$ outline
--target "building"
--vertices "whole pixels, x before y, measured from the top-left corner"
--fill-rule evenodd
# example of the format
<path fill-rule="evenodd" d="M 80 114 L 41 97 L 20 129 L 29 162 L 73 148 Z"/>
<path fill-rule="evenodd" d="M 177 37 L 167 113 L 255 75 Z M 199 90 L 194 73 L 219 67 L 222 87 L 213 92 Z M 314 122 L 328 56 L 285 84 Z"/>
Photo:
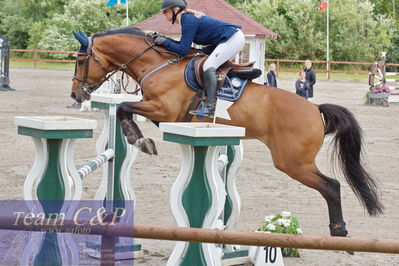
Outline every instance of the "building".
<path fill-rule="evenodd" d="M 263 84 L 265 75 L 264 71 L 265 47 L 265 39 L 270 38 L 277 39 L 278 35 L 242 13 L 223 0 L 187 0 L 188 8 L 194 9 L 203 12 L 207 15 L 214 18 L 242 26 L 242 30 L 246 38 L 246 44 L 240 55 L 236 57 L 236 61 L 245 62 L 256 61 L 255 66 L 263 71 L 263 75 L 255 81 Z M 149 31 L 158 32 L 176 39 L 179 39 L 181 34 L 180 25 L 168 23 L 162 13 L 159 13 L 145 20 L 135 26 L 144 31 Z"/>

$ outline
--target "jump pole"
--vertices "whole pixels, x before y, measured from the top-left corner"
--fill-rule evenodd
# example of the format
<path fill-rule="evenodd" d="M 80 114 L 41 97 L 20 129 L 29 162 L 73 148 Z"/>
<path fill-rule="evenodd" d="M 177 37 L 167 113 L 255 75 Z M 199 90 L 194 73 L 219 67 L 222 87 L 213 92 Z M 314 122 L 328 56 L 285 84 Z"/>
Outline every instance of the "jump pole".
<path fill-rule="evenodd" d="M 167 226 L 161 226 L 141 225 L 135 224 L 134 231 L 130 233 L 136 238 L 156 239 L 176 241 L 185 241 L 199 243 L 207 243 L 228 244 L 254 246 L 265 246 L 306 249 L 325 250 L 336 250 L 345 251 L 364 252 L 387 253 L 399 254 L 399 240 L 393 240 L 366 238 L 356 238 L 304 235 L 279 234 L 275 233 L 246 232 L 238 231 L 217 230 L 192 228 L 186 228 Z M 112 228 L 112 225 L 108 230 L 110 234 L 117 234 Z M 125 225 L 124 231 L 128 230 Z"/>
<path fill-rule="evenodd" d="M 137 224 L 133 226 L 125 224 L 91 225 L 87 222 L 83 225 L 77 226 L 82 229 L 89 229 L 87 234 L 96 235 L 105 235 L 113 237 L 123 237 L 177 241 L 185 241 L 195 243 L 205 243 L 228 244 L 255 246 L 267 246 L 306 249 L 327 250 L 382 253 L 399 254 L 399 240 L 378 239 L 368 238 L 353 238 L 324 236 L 284 234 L 255 232 L 233 231 L 193 228 L 185 228 L 170 226 L 146 225 L 141 225 Z M 15 224 L 15 217 L 8 217 L 0 216 L 0 229 L 7 230 L 41 231 L 44 229 L 56 229 L 77 228 L 76 221 L 66 220 L 60 225 L 55 219 L 45 219 L 44 224 L 42 218 L 30 218 L 31 224 L 27 225 L 24 223 Z M 37 221 L 40 221 L 45 225 L 38 225 Z M 79 225 L 84 223 L 79 220 Z"/>

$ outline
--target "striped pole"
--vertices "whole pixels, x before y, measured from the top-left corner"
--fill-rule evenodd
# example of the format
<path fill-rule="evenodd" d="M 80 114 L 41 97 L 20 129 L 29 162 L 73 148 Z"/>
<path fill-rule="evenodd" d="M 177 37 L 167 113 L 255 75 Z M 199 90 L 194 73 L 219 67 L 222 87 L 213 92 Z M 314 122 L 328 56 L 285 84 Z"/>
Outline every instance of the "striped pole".
<path fill-rule="evenodd" d="M 114 158 L 114 150 L 110 149 L 108 149 L 99 155 L 94 159 L 90 161 L 77 171 L 79 175 L 82 179 L 88 176 L 89 174 L 95 170 L 100 166 L 111 159 Z"/>

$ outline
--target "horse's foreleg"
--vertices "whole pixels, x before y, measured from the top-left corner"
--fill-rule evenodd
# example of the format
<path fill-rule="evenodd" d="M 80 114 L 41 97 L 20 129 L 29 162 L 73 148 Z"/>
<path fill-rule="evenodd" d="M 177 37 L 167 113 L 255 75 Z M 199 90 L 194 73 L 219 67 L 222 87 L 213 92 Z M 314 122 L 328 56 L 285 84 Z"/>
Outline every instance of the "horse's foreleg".
<path fill-rule="evenodd" d="M 125 136 L 126 136 L 128 143 L 133 145 L 137 147 L 141 151 L 150 155 L 158 155 L 157 150 L 154 141 L 150 138 L 145 138 L 142 133 L 138 126 L 133 119 L 133 114 L 138 114 L 142 115 L 142 113 L 137 111 L 137 107 L 141 102 L 123 102 L 119 107 L 117 111 L 117 115 L 121 123 L 121 126 Z"/>

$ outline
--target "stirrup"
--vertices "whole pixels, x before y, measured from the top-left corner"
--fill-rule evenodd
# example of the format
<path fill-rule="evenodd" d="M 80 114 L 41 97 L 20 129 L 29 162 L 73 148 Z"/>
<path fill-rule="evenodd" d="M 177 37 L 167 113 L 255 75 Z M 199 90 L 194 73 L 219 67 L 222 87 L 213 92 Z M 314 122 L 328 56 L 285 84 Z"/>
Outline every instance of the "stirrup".
<path fill-rule="evenodd" d="M 213 118 L 214 116 L 214 111 L 210 111 L 209 109 L 205 107 L 203 111 L 200 109 L 194 110 L 190 110 L 189 113 L 190 115 L 194 115 L 198 116 L 198 119 L 201 119 L 205 117 Z"/>

